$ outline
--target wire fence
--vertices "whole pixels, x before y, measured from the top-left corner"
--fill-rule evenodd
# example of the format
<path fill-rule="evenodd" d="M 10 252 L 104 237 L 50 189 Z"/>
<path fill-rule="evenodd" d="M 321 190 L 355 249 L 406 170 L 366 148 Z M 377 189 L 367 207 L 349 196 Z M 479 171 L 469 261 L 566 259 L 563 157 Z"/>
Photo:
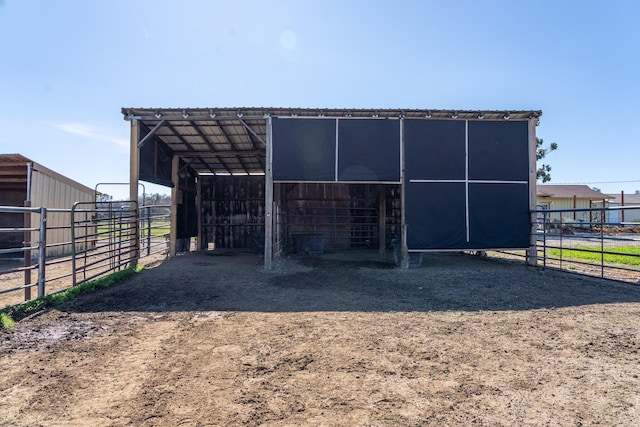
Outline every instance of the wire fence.
<path fill-rule="evenodd" d="M 61 291 L 111 272 L 120 270 L 144 257 L 167 254 L 169 249 L 170 205 L 137 206 L 136 201 L 125 202 L 78 202 L 70 209 L 48 209 L 41 207 L 18 207 L 0 206 L 0 307 L 17 303 Z M 534 233 L 536 265 L 542 268 L 555 269 L 586 275 L 640 284 L 640 206 L 575 209 L 539 209 L 535 211 Z M 340 235 L 336 230 L 334 240 L 363 244 L 374 238 L 377 225 L 374 213 L 362 210 L 362 232 Z M 290 218 L 286 226 L 289 231 L 314 231 L 323 224 L 315 218 L 310 229 L 303 221 Z M 527 251 L 504 251 L 500 256 L 527 258 Z"/>
<path fill-rule="evenodd" d="M 139 259 L 158 254 L 167 254 L 170 223 L 170 206 L 138 206 L 135 201 L 119 202 L 77 202 L 69 209 L 50 209 L 39 207 L 16 207 L 0 206 L 0 308 L 61 291 L 112 272 L 121 270 Z"/>
<path fill-rule="evenodd" d="M 534 237 L 536 244 L 537 265 L 543 268 L 556 269 L 596 277 L 640 284 L 640 206 L 619 207 L 580 208 L 574 209 L 539 209 L 535 211 L 536 220 Z M 504 251 L 511 256 L 526 257 L 525 251 Z"/>

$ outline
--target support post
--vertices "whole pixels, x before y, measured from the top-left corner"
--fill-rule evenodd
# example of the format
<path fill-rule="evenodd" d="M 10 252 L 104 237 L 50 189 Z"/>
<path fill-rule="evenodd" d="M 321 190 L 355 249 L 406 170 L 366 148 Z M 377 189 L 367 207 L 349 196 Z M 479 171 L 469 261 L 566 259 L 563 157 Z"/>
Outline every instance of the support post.
<path fill-rule="evenodd" d="M 405 192 L 406 194 L 406 184 L 405 161 L 405 152 L 404 123 L 404 119 L 400 118 L 400 146 L 401 168 L 401 234 L 400 238 L 401 250 L 401 263 L 400 267 L 407 270 L 409 267 L 409 255 L 407 243 L 406 205 Z"/>
<path fill-rule="evenodd" d="M 203 223 L 202 214 L 202 180 L 199 174 L 196 178 L 197 181 L 196 186 L 196 198 L 197 220 L 197 250 L 207 249 L 203 241 L 203 232 L 202 221 Z"/>
<path fill-rule="evenodd" d="M 267 271 L 272 270 L 273 252 L 273 202 L 274 198 L 273 189 L 273 176 L 272 165 L 273 161 L 272 148 L 272 121 L 271 117 L 267 117 L 266 122 L 266 154 L 265 177 L 265 233 L 264 256 L 264 267 Z"/>
<path fill-rule="evenodd" d="M 177 249 L 177 208 L 180 201 L 179 198 L 179 162 L 180 158 L 178 156 L 174 155 L 172 159 L 172 181 L 171 198 L 170 221 L 170 233 L 169 252 L 169 256 L 175 256 Z"/>
<path fill-rule="evenodd" d="M 138 207 L 139 168 L 139 150 L 138 143 L 140 136 L 140 128 L 138 120 L 135 119 L 131 120 L 130 139 L 130 179 L 129 183 L 130 189 L 129 199 L 135 204 L 132 206 Z M 129 262 L 136 262 L 139 256 L 139 250 L 140 246 L 139 242 L 140 236 L 137 232 L 133 242 L 134 248 L 130 253 L 129 258 Z"/>
<path fill-rule="evenodd" d="M 379 239 L 379 254 L 384 256 L 386 247 L 386 186 L 382 184 L 379 184 L 379 198 L 378 217 Z"/>
<path fill-rule="evenodd" d="M 47 209 L 41 206 L 40 211 L 40 217 L 39 232 L 40 236 L 39 240 L 38 257 L 38 297 L 40 298 L 44 297 L 45 293 L 46 262 L 46 245 L 47 223 Z"/>
<path fill-rule="evenodd" d="M 138 199 L 139 164 L 139 154 L 138 141 L 140 133 L 138 120 L 131 120 L 130 145 L 130 192 L 129 199 L 136 202 Z"/>
<path fill-rule="evenodd" d="M 24 251 L 24 284 L 25 286 L 24 291 L 24 295 L 25 301 L 29 301 L 31 298 L 31 251 L 29 248 Z M 32 231 L 24 231 L 24 238 L 23 247 L 31 247 L 31 240 Z M 31 228 L 31 212 L 24 212 L 24 223 L 23 227 L 27 229 Z M 28 200 L 24 202 L 24 206 L 28 208 L 31 207 L 31 202 Z"/>
<path fill-rule="evenodd" d="M 526 259 L 528 265 L 536 266 L 538 262 L 537 259 L 537 214 L 535 211 L 537 208 L 537 192 L 536 188 L 537 182 L 536 169 L 536 135 L 535 131 L 537 118 L 531 118 L 528 123 L 529 137 L 529 198 L 530 220 L 531 225 L 530 230 L 530 246 L 528 250 Z"/>

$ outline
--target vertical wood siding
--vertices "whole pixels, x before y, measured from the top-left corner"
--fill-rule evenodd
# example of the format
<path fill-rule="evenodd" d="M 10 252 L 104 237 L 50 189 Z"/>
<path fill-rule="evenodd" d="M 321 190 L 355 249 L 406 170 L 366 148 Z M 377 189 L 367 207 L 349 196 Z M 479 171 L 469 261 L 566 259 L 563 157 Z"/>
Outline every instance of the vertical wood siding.
<path fill-rule="evenodd" d="M 209 244 L 214 244 L 216 248 L 241 248 L 261 251 L 264 243 L 264 205 L 265 201 L 264 186 L 264 177 L 260 176 L 234 177 L 206 177 L 202 178 L 202 201 L 201 205 L 202 215 L 202 233 L 205 247 Z"/>
<path fill-rule="evenodd" d="M 307 234 L 320 234 L 324 237 L 325 249 L 376 248 L 379 240 L 378 223 L 378 208 L 379 184 L 311 183 L 283 183 L 279 185 L 279 197 L 275 198 L 277 216 L 276 239 L 282 243 L 284 251 L 294 252 L 296 236 Z M 202 223 L 203 247 L 213 243 L 216 248 L 230 249 L 236 248 L 262 251 L 264 242 L 265 200 L 264 176 L 230 177 L 202 177 Z M 398 185 L 385 185 L 386 203 L 386 242 L 390 246 L 392 238 L 399 236 L 400 218 L 400 189 Z"/>

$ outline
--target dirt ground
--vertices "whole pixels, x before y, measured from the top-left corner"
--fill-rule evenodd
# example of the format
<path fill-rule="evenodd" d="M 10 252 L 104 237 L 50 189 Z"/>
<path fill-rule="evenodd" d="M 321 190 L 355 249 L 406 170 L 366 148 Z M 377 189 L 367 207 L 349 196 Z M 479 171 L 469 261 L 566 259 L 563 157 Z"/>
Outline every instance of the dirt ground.
<path fill-rule="evenodd" d="M 263 272 L 260 256 L 203 252 L 171 258 L 110 289 L 91 294 L 0 332 L 0 424 L 32 426 L 138 425 L 147 426 L 290 425 L 537 425 L 640 425 L 640 287 L 525 267 L 522 263 L 453 254 L 426 255 L 421 269 L 392 269 L 391 258 L 371 253 L 328 254 L 317 258 L 286 258 L 277 263 L 274 272 Z"/>

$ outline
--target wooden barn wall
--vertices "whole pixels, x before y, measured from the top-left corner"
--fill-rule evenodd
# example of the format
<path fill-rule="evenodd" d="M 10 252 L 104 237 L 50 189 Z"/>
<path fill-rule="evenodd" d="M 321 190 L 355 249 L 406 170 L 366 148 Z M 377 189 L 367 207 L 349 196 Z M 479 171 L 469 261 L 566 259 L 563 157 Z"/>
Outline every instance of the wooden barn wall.
<path fill-rule="evenodd" d="M 386 215 L 385 222 L 386 248 L 392 248 L 392 239 L 399 239 L 401 232 L 401 189 L 400 185 L 385 185 L 385 195 Z"/>
<path fill-rule="evenodd" d="M 321 234 L 324 238 L 325 250 L 340 250 L 356 248 L 377 248 L 379 244 L 379 201 L 381 185 L 385 195 L 386 209 L 386 241 L 389 246 L 393 238 L 399 236 L 400 218 L 400 187 L 396 185 L 327 183 L 304 183 L 294 184 L 281 184 L 281 202 L 282 212 L 280 216 L 281 225 L 284 232 L 283 240 L 286 251 L 294 251 L 296 236 L 307 234 Z"/>
<path fill-rule="evenodd" d="M 94 202 L 94 196 L 92 191 L 75 187 L 64 181 L 37 171 L 32 172 L 31 200 L 32 206 L 41 206 L 51 209 L 55 208 L 71 210 L 75 202 Z M 70 220 L 70 214 L 66 212 L 48 212 L 47 217 L 47 255 L 51 256 L 66 255 L 71 253 L 71 244 L 61 244 L 71 241 Z M 31 221 L 34 227 L 40 222 L 39 214 L 32 214 Z M 76 234 L 81 237 L 84 232 L 91 233 L 91 230 L 83 228 L 82 230 L 78 229 Z M 38 241 L 37 232 L 32 232 L 32 241 Z M 93 208 L 89 203 L 78 208 Z M 76 221 L 82 220 L 82 214 L 78 214 Z"/>
<path fill-rule="evenodd" d="M 265 185 L 263 176 L 248 176 L 244 177 L 232 176 L 214 177 L 202 176 L 201 198 L 202 232 L 203 240 L 201 248 L 205 248 L 213 243 L 216 248 L 224 248 L 228 249 L 237 248 L 261 251 L 264 245 Z"/>
<path fill-rule="evenodd" d="M 377 248 L 379 244 L 378 217 L 380 190 L 384 191 L 386 207 L 386 245 L 390 248 L 392 239 L 400 235 L 400 185 L 325 183 L 303 183 L 299 184 L 283 183 L 276 185 L 278 212 L 276 229 L 285 252 L 295 251 L 295 236 L 303 234 L 322 234 L 326 250 L 339 250 L 355 248 Z M 265 185 L 263 176 L 233 177 L 203 176 L 201 189 L 202 241 L 200 248 L 214 247 L 220 249 L 247 249 L 262 252 L 264 243 L 264 221 Z"/>

